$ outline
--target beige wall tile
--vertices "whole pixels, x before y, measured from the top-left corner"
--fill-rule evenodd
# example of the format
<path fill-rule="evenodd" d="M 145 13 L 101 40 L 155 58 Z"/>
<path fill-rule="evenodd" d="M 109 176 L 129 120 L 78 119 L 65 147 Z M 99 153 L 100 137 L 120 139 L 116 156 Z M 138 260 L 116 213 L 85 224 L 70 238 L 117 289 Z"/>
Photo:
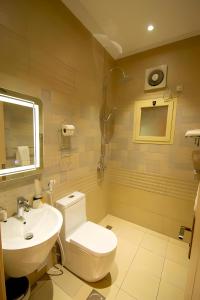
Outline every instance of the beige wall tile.
<path fill-rule="evenodd" d="M 111 182 L 109 186 L 107 196 L 109 208 L 109 212 L 114 215 L 148 228 L 178 239 L 179 230 L 181 225 L 191 226 L 192 222 L 193 200 L 189 199 L 181 199 L 166 195 L 159 192 L 156 186 L 156 178 L 155 181 L 155 192 L 142 190 L 146 188 L 145 180 L 141 189 L 135 188 L 130 183 L 130 187 L 125 185 L 131 181 L 131 176 L 135 176 L 130 174 L 130 177 L 127 177 L 123 182 L 123 177 L 119 175 L 119 179 L 117 183 Z M 186 241 L 189 241 L 191 235 L 186 235 Z M 116 170 L 116 176 L 118 176 L 117 169 Z"/>
<path fill-rule="evenodd" d="M 188 193 L 190 188 L 186 181 L 194 182 L 193 169 L 191 157 L 191 153 L 196 147 L 192 141 L 184 137 L 185 131 L 191 128 L 198 128 L 199 124 L 199 117 L 200 109 L 198 100 L 200 95 L 197 76 L 200 65 L 199 57 L 200 45 L 200 36 L 192 38 L 121 59 L 117 63 L 120 67 L 124 69 L 130 77 L 129 81 L 123 84 L 115 83 L 115 99 L 118 109 L 116 115 L 116 127 L 111 145 L 110 164 L 110 169 L 114 169 L 115 176 L 111 175 L 111 181 L 117 184 L 110 186 L 108 199 L 111 199 L 110 208 L 110 212 L 118 216 L 174 237 L 177 237 L 180 225 L 185 224 L 190 227 L 192 223 L 193 213 L 193 204 L 195 196 L 195 187 L 192 193 Z M 174 96 L 178 96 L 178 100 L 174 143 L 171 145 L 137 144 L 133 143 L 133 107 L 136 100 L 159 97 L 163 97 L 166 90 L 144 93 L 144 81 L 145 69 L 164 63 L 168 65 L 168 73 L 167 88 L 172 90 Z M 149 183 L 147 177 L 142 182 L 136 179 L 133 185 L 132 178 L 136 172 L 140 173 L 161 175 L 166 176 L 170 179 L 171 184 L 167 186 L 161 191 L 161 182 L 158 175 L 157 180 Z M 176 94 L 176 85 L 181 83 L 184 87 L 183 93 Z M 120 174 L 120 170 L 129 170 L 129 174 L 126 177 L 125 171 Z M 177 180 L 183 180 L 182 185 L 177 185 Z M 189 81 L 188 77 L 196 79 Z M 188 235 L 185 240 L 189 240 Z M 124 185 L 119 187 L 119 184 Z"/>
<path fill-rule="evenodd" d="M 0 73 L 1 87 L 40 98 L 43 102 L 44 128 L 44 169 L 40 177 L 44 188 L 47 188 L 47 183 L 50 178 L 56 178 L 56 183 L 54 196 L 55 200 L 74 190 L 88 192 L 87 207 L 88 217 L 97 222 L 106 215 L 107 209 L 106 199 L 103 193 L 103 187 L 99 186 L 96 174 L 96 168 L 100 153 L 100 142 L 99 113 L 102 103 L 102 84 L 105 72 L 113 62 L 111 58 L 85 28 L 60 1 L 53 0 L 40 2 L 32 0 L 28 3 L 22 1 L 16 6 L 11 0 L 2 2 L 0 29 L 0 34 L 3 45 L 0 50 Z M 1 184 L 0 199 L 1 206 L 7 208 L 9 216 L 16 211 L 16 197 L 22 195 L 31 199 L 34 193 L 33 178 L 27 183 L 23 180 L 10 184 Z M 67 151 L 60 151 L 61 141 L 59 131 L 63 122 L 76 125 L 75 136 L 71 138 L 70 147 Z"/>

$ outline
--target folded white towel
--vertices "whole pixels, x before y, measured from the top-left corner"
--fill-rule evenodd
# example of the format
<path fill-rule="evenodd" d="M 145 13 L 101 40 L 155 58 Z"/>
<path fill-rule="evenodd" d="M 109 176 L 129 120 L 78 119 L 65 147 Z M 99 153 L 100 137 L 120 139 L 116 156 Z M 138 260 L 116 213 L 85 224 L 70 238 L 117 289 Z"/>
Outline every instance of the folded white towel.
<path fill-rule="evenodd" d="M 196 211 L 198 202 L 199 201 L 200 191 L 200 182 L 199 182 L 197 190 L 197 192 L 194 205 L 194 213 Z"/>
<path fill-rule="evenodd" d="M 29 147 L 27 146 L 19 146 L 17 147 L 16 156 L 16 160 L 18 165 L 23 166 L 30 165 L 30 154 Z"/>

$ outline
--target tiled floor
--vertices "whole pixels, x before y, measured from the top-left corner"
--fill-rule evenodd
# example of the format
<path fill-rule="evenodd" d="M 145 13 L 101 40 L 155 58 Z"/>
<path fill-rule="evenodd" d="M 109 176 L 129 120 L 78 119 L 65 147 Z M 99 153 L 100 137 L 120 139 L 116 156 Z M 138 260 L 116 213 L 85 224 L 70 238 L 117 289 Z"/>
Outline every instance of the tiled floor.
<path fill-rule="evenodd" d="M 37 284 L 33 290 L 30 300 L 86 300 L 92 289 L 96 289 L 108 300 L 183 300 L 187 273 L 188 263 L 187 255 L 188 251 L 188 244 L 174 239 L 110 215 L 102 219 L 101 226 L 111 225 L 118 238 L 118 248 L 115 263 L 109 275 L 104 279 L 97 283 L 89 284 L 78 278 L 65 269 L 63 275 L 55 277 L 45 276 Z"/>

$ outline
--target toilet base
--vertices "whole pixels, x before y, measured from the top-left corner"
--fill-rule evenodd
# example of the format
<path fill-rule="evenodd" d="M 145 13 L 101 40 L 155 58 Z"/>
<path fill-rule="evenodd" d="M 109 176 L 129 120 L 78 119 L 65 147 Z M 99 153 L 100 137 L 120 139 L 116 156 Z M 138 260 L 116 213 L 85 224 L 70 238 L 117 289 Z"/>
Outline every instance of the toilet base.
<path fill-rule="evenodd" d="M 88 282 L 94 282 L 98 281 L 102 279 L 110 272 L 114 259 L 116 253 L 116 249 L 115 249 L 111 252 L 105 255 L 101 256 L 97 256 L 93 255 L 90 253 L 88 253 L 82 249 L 75 245 L 69 242 L 65 242 L 65 260 L 63 263 L 64 266 L 79 277 L 83 279 Z"/>

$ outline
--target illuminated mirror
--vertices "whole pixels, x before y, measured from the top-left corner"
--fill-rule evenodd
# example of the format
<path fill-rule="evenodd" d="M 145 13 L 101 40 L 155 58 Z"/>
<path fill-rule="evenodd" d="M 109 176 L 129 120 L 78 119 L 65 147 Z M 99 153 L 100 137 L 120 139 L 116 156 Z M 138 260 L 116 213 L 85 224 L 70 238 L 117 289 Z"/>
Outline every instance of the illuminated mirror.
<path fill-rule="evenodd" d="M 0 176 L 5 180 L 6 176 L 27 172 L 34 171 L 41 167 L 41 145 L 42 139 L 41 116 L 41 101 L 32 97 L 9 91 L 0 88 L 0 134 L 1 138 L 0 149 Z"/>
<path fill-rule="evenodd" d="M 173 143 L 174 130 L 176 107 L 176 99 L 175 98 L 171 99 L 166 100 L 162 99 L 153 99 L 141 101 L 136 101 L 134 109 L 134 141 L 138 143 L 152 143 L 169 144 Z"/>

